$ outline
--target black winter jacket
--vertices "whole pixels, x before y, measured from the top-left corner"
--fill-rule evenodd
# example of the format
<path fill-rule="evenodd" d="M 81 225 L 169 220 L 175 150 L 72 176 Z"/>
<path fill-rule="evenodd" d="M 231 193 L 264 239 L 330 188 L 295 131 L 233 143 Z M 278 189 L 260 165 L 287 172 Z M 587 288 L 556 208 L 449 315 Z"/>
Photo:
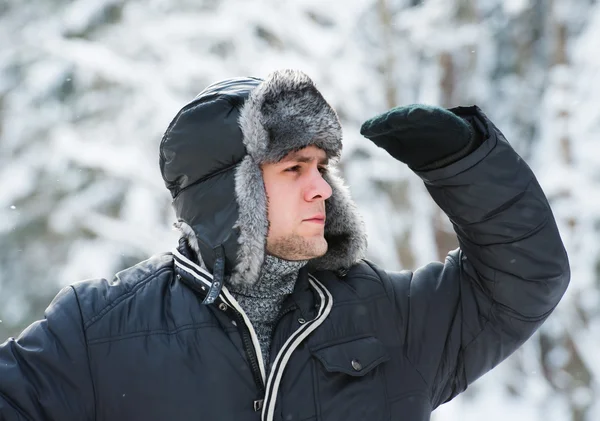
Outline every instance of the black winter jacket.
<path fill-rule="evenodd" d="M 472 116 L 487 135 L 482 145 L 471 154 L 447 167 L 420 174 L 433 198 L 453 222 L 461 248 L 451 252 L 443 263 L 432 263 L 415 271 L 387 272 L 364 260 L 344 275 L 328 271 L 310 273 L 303 268 L 293 294 L 284 303 L 272 342 L 270 367 L 265 368 L 256 357 L 257 340 L 243 313 L 224 287 L 214 304 L 201 304 L 213 277 L 196 265 L 184 244 L 177 251 L 156 256 L 116 275 L 113 280 L 84 281 L 63 289 L 47 309 L 46 317 L 0 347 L 0 421 L 33 420 L 69 421 L 254 420 L 308 421 L 313 420 L 429 420 L 431 411 L 463 391 L 468 385 L 503 360 L 532 335 L 557 305 L 569 282 L 568 261 L 550 207 L 532 172 L 499 132 L 481 113 Z"/>

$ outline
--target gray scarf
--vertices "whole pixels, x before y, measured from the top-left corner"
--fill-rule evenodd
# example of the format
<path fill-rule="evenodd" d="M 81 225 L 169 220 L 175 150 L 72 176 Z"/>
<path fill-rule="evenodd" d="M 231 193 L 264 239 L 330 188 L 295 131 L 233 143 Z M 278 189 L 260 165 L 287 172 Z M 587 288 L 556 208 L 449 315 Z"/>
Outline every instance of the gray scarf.
<path fill-rule="evenodd" d="M 258 281 L 255 285 L 249 286 L 243 284 L 227 285 L 229 290 L 248 316 L 257 334 L 265 363 L 265 367 L 268 367 L 270 347 L 273 329 L 285 298 L 293 292 L 299 271 L 308 261 L 288 261 L 267 255 Z"/>

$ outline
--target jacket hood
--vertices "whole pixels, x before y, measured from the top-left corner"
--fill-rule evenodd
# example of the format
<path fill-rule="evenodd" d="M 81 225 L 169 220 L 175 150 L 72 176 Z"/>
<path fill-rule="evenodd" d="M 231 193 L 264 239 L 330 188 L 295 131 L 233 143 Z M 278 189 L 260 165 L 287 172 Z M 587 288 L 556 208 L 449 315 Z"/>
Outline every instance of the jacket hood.
<path fill-rule="evenodd" d="M 342 129 L 336 113 L 306 75 L 299 71 L 285 70 L 272 73 L 264 80 L 256 78 L 237 78 L 225 80 L 211 85 L 180 110 L 168 127 L 161 141 L 159 162 L 164 181 L 172 196 L 178 223 L 201 262 L 212 272 L 216 280 L 228 279 L 229 283 L 252 285 L 257 281 L 265 258 L 268 226 L 267 213 L 267 199 L 260 164 L 280 161 L 289 152 L 313 145 L 325 151 L 330 160 L 331 170 L 324 177 L 334 192 L 326 202 L 325 238 L 329 244 L 326 255 L 308 262 L 311 269 L 345 271 L 363 257 L 366 247 L 366 236 L 363 223 L 344 183 L 336 173 L 335 166 L 342 152 Z"/>

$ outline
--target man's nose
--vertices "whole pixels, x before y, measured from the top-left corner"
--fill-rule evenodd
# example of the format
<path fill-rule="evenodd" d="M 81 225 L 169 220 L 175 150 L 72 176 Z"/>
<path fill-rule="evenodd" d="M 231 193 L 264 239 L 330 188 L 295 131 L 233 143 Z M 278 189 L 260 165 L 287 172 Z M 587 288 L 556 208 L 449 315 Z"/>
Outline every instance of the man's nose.
<path fill-rule="evenodd" d="M 320 199 L 326 200 L 331 197 L 332 193 L 332 189 L 328 182 L 324 179 L 322 174 L 317 170 L 316 173 L 311 179 L 311 183 L 309 187 L 306 192 L 306 200 L 309 201 Z"/>

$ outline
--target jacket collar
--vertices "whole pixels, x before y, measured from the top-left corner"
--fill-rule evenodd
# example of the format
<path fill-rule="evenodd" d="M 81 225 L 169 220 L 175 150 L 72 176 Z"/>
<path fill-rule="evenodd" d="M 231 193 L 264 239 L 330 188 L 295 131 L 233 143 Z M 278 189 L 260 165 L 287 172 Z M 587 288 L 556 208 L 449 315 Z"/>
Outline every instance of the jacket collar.
<path fill-rule="evenodd" d="M 221 291 L 222 285 L 215 286 L 213 277 L 203 265 L 196 260 L 196 255 L 183 236 L 179 241 L 179 245 L 173 253 L 174 261 L 174 269 L 176 274 L 184 284 L 190 288 L 203 300 L 203 304 L 210 304 L 216 301 Z M 286 307 L 294 306 L 298 307 L 303 317 L 307 320 L 312 319 L 318 310 L 314 306 L 319 300 L 309 281 L 310 273 L 309 267 L 306 266 L 300 269 L 293 293 L 283 302 L 282 312 Z M 209 294 L 212 290 L 213 294 Z"/>
<path fill-rule="evenodd" d="M 203 300 L 203 304 L 211 304 L 217 300 L 220 294 L 223 285 L 219 280 L 215 281 L 212 275 L 203 265 L 198 262 L 196 255 L 191 249 L 186 239 L 180 238 L 178 247 L 173 251 L 174 265 L 174 270 L 177 276 L 184 284 L 190 288 Z"/>

